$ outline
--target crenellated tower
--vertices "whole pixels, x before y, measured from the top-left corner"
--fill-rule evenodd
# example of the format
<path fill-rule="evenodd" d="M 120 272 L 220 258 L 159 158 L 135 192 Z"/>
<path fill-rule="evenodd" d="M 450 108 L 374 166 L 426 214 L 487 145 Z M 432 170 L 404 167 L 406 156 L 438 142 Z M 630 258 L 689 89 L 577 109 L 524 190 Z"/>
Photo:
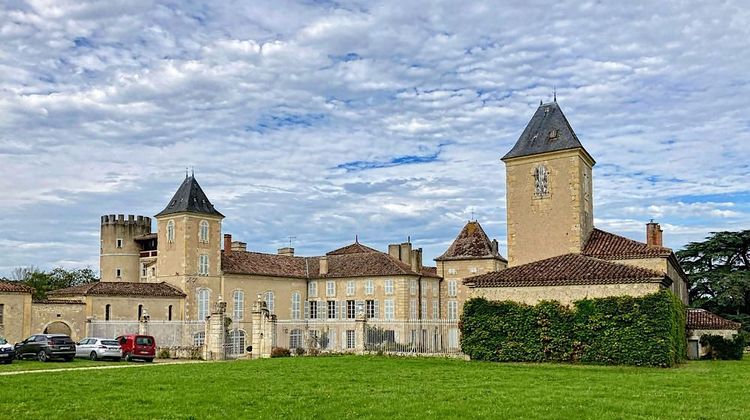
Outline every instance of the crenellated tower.
<path fill-rule="evenodd" d="M 138 239 L 151 234 L 151 221 L 150 217 L 130 215 L 119 214 L 101 215 L 100 242 L 100 261 L 101 281 L 108 282 L 120 281 L 129 282 L 138 282 L 141 275 L 140 258 L 141 246 Z"/>

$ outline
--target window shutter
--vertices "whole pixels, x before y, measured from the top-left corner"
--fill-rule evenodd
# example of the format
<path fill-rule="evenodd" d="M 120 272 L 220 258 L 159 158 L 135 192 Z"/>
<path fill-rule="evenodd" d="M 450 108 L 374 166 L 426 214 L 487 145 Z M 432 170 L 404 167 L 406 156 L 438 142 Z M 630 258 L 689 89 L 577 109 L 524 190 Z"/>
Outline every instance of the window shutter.
<path fill-rule="evenodd" d="M 355 301 L 355 318 L 356 318 L 360 309 L 360 308 L 365 311 L 366 311 L 366 305 L 364 300 L 359 300 Z"/>
<path fill-rule="evenodd" d="M 340 310 L 339 315 L 340 319 L 346 319 L 347 308 L 346 305 L 346 301 L 339 301 L 340 306 Z"/>
<path fill-rule="evenodd" d="M 317 310 L 318 312 L 318 319 L 325 319 L 326 317 L 326 306 L 327 306 L 325 301 L 319 301 Z"/>
<path fill-rule="evenodd" d="M 305 299 L 304 306 L 304 314 L 303 319 L 308 319 L 309 317 L 309 302 L 306 300 Z"/>
<path fill-rule="evenodd" d="M 374 318 L 376 319 L 380 319 L 379 308 L 379 300 L 374 300 Z"/>
<path fill-rule="evenodd" d="M 347 333 L 345 329 L 343 331 L 342 329 L 342 334 L 341 349 L 346 349 L 347 347 L 347 339 L 346 335 Z"/>

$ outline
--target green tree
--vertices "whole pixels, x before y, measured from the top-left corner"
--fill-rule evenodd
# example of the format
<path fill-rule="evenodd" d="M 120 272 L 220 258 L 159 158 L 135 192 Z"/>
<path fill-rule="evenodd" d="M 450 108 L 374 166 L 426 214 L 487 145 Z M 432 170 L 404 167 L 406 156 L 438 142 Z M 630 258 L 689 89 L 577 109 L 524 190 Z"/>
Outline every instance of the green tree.
<path fill-rule="evenodd" d="M 13 270 L 11 274 L 12 278 L 35 289 L 33 296 L 33 300 L 43 300 L 47 298 L 47 293 L 53 290 L 85 284 L 99 280 L 93 270 L 89 268 L 67 270 L 62 268 L 56 268 L 49 272 L 45 272 L 33 266 L 31 267 L 20 267 Z"/>
<path fill-rule="evenodd" d="M 750 330 L 750 229 L 737 232 L 714 232 L 702 242 L 691 242 L 684 249 L 677 252 L 677 257 L 688 275 L 690 282 L 690 296 L 691 306 L 703 308 L 725 317 L 742 323 L 745 329 Z"/>

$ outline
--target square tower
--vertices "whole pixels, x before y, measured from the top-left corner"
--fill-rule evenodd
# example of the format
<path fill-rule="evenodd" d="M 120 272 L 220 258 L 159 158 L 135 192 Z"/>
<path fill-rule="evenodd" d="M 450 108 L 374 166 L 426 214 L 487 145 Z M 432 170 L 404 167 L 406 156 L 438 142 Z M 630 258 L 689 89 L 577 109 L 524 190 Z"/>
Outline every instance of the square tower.
<path fill-rule="evenodd" d="M 595 162 L 579 141 L 557 103 L 553 102 L 540 105 L 513 148 L 502 159 L 506 166 L 506 188 L 508 263 L 510 267 L 568 253 L 580 253 L 593 228 L 592 169 Z"/>

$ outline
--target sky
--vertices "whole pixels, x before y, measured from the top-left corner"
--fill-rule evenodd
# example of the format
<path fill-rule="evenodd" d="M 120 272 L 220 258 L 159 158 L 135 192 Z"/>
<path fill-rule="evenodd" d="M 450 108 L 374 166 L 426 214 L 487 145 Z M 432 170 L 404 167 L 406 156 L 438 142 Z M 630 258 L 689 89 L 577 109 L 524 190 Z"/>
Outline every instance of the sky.
<path fill-rule="evenodd" d="M 638 240 L 645 240 L 645 223 L 653 218 L 663 226 L 665 244 L 676 249 L 718 231 L 750 228 L 750 115 L 749 6 L 739 1 L 588 2 L 583 0 L 542 2 L 335 1 L 151 1 L 3 0 L 0 9 L 0 276 L 9 276 L 15 266 L 98 268 L 100 215 L 118 213 L 152 216 L 162 210 L 190 168 L 216 208 L 226 216 L 222 230 L 256 251 L 273 252 L 291 242 L 298 255 L 317 255 L 355 241 L 383 250 L 410 237 L 428 262 L 442 253 L 472 215 L 505 250 L 505 170 L 499 159 L 512 147 L 540 102 L 556 98 L 583 145 L 597 161 L 594 171 L 595 226 Z"/>

